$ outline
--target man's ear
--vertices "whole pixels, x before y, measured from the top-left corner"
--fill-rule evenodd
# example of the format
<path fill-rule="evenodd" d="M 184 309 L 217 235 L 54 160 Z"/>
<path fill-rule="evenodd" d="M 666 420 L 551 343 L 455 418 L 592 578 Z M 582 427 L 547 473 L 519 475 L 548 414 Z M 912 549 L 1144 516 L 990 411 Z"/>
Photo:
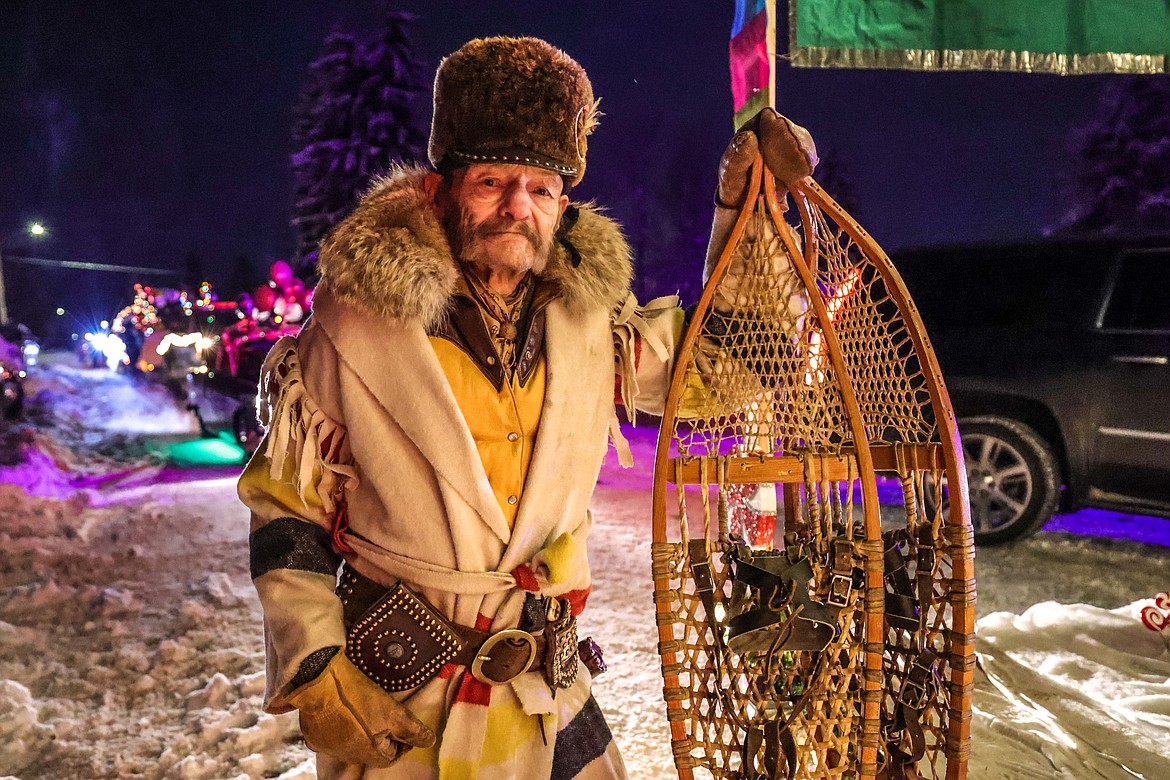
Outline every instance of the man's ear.
<path fill-rule="evenodd" d="M 434 203 L 436 202 L 436 197 L 443 180 L 443 176 L 436 172 L 431 171 L 426 173 L 423 182 L 423 189 L 427 199 Z"/>
<path fill-rule="evenodd" d="M 570 200 L 568 196 L 564 194 L 562 194 L 559 199 L 560 209 L 560 215 L 563 216 L 566 208 L 569 204 Z"/>

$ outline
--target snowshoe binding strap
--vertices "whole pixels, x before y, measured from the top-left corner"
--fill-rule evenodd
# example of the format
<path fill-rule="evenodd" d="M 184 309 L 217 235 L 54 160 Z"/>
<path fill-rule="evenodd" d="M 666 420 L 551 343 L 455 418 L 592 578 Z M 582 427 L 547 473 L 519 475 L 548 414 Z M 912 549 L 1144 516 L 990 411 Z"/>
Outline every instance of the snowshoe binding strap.
<path fill-rule="evenodd" d="M 899 546 L 904 539 L 904 532 L 894 531 L 883 534 L 885 544 L 884 555 L 884 563 L 886 587 L 885 608 L 887 622 L 892 627 L 909 631 L 918 630 L 920 619 L 916 593 L 907 570 L 905 558 Z"/>
<path fill-rule="evenodd" d="M 921 712 L 936 694 L 941 684 L 936 671 L 938 656 L 931 648 L 917 654 L 906 677 L 902 682 L 896 701 L 893 720 L 885 730 L 884 736 L 887 744 L 887 761 L 883 771 L 878 773 L 878 780 L 918 780 L 919 775 L 915 767 L 926 753 L 926 738 L 921 722 Z"/>
<path fill-rule="evenodd" d="M 815 687 L 811 684 L 805 687 L 803 692 L 790 708 L 788 717 L 784 720 L 774 717 L 765 720 L 761 726 L 758 722 L 748 726 L 742 750 L 742 768 L 737 780 L 794 780 L 798 766 L 797 746 L 792 731 L 792 723 L 802 713 L 812 697 Z M 809 680 L 818 680 L 828 658 L 824 653 L 818 653 Z M 785 773 L 781 776 L 778 757 L 782 753 L 785 760 Z M 763 751 L 764 767 L 759 768 L 760 747 Z"/>
<path fill-rule="evenodd" d="M 758 593 L 755 605 L 732 616 L 728 621 L 728 647 L 733 653 L 789 651 L 823 651 L 837 634 L 837 621 L 834 612 L 812 598 L 808 587 L 814 573 L 807 558 L 801 557 L 794 563 L 781 553 L 774 551 L 759 553 L 743 545 L 736 545 L 732 552 L 733 579 Z"/>
<path fill-rule="evenodd" d="M 708 548 L 708 542 L 705 537 L 688 541 L 688 560 L 695 590 L 703 606 L 707 621 L 712 633 L 712 646 L 717 664 L 722 665 L 723 631 L 716 616 L 716 604 L 714 578 Z"/>
<path fill-rule="evenodd" d="M 797 751 L 795 741 L 790 728 L 776 719 L 770 719 L 759 725 L 749 726 L 743 745 L 741 779 L 749 780 L 794 780 L 797 764 Z M 780 773 L 779 755 L 782 751 L 785 759 L 785 774 Z M 759 766 L 761 747 L 763 751 L 763 768 Z"/>

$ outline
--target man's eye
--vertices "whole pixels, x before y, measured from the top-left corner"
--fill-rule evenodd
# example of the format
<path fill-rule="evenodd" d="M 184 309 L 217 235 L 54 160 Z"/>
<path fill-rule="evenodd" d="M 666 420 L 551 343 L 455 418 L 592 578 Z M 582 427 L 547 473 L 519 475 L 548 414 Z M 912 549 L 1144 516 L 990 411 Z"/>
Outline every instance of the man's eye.
<path fill-rule="evenodd" d="M 499 182 L 494 178 L 489 177 L 481 180 L 481 184 L 488 187 L 494 187 Z"/>
<path fill-rule="evenodd" d="M 543 187 L 539 187 L 535 189 L 535 194 L 544 197 L 551 197 L 551 191 L 548 189 Z"/>

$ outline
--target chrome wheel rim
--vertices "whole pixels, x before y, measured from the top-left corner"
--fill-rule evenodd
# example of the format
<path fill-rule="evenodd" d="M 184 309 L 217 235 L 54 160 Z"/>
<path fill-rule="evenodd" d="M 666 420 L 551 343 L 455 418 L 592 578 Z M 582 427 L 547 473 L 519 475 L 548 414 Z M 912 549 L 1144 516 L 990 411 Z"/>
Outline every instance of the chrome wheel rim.
<path fill-rule="evenodd" d="M 983 434 L 962 435 L 962 441 L 966 464 L 972 524 L 976 532 L 990 532 L 1011 526 L 1022 518 L 1034 494 L 1032 474 L 1023 455 L 1019 450 L 997 437 Z"/>

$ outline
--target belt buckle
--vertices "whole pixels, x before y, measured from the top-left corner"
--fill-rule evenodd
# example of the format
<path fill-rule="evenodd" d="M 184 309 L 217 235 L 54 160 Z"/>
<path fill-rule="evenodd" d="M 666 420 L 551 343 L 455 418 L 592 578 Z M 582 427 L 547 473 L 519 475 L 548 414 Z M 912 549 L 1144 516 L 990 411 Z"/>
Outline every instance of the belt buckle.
<path fill-rule="evenodd" d="M 932 691 L 928 690 L 929 681 L 918 681 L 911 677 L 907 677 L 903 682 L 899 693 L 898 702 L 915 710 L 921 710 Z"/>
<path fill-rule="evenodd" d="M 847 606 L 853 589 L 853 584 L 852 577 L 844 574 L 836 573 L 831 576 L 827 604 L 834 607 L 843 608 Z"/>
<path fill-rule="evenodd" d="M 477 652 L 470 668 L 471 673 L 474 678 L 489 685 L 500 685 L 510 682 L 529 670 L 536 659 L 537 653 L 537 643 L 535 637 L 527 631 L 516 629 L 506 629 L 493 634 L 486 639 Z M 499 680 L 492 679 L 485 674 L 483 668 L 484 664 L 491 660 L 490 650 L 501 642 L 515 640 L 526 642 L 528 646 L 528 658 L 517 673 L 507 679 Z"/>

